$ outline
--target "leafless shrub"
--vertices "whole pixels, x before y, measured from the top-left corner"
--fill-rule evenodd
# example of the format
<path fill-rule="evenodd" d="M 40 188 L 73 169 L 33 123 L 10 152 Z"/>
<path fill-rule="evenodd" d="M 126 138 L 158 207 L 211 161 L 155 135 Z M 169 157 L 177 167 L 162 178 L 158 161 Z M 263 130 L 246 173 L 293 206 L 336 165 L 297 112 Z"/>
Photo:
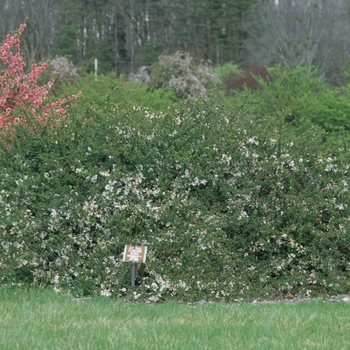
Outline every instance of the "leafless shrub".
<path fill-rule="evenodd" d="M 209 89 L 217 85 L 220 81 L 212 68 L 207 64 L 196 64 L 191 56 L 186 53 L 177 52 L 172 55 L 161 55 L 156 63 L 149 67 L 142 67 L 135 73 L 130 76 L 130 79 L 140 83 L 146 84 L 153 89 L 161 88 L 174 91 L 179 98 L 194 98 L 198 96 L 205 96 Z"/>
<path fill-rule="evenodd" d="M 66 57 L 56 57 L 50 61 L 50 65 L 53 72 L 54 73 L 58 75 L 60 79 L 70 79 L 74 78 L 77 74 L 77 69 L 70 60 Z"/>

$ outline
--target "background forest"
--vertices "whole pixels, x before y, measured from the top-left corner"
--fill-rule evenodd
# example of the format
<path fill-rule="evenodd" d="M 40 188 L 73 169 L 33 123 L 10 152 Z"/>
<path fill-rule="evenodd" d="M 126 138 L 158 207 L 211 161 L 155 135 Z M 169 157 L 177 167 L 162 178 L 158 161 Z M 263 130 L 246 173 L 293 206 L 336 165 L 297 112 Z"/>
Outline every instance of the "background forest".
<path fill-rule="evenodd" d="M 185 52 L 194 57 L 197 63 L 204 62 L 218 66 L 230 61 L 243 67 L 267 66 L 277 63 L 283 63 L 293 68 L 301 64 L 308 67 L 317 66 L 320 73 L 325 75 L 330 82 L 338 85 L 343 82 L 342 70 L 346 67 L 350 51 L 350 42 L 348 38 L 350 10 L 348 0 L 327 1 L 323 0 L 228 0 L 224 1 L 212 0 L 180 0 L 176 1 L 138 0 L 2 0 L 0 6 L 0 37 L 5 37 L 9 31 L 13 31 L 28 17 L 28 26 L 23 38 L 28 64 L 31 60 L 39 62 L 58 56 L 68 56 L 74 64 L 86 70 L 94 70 L 94 60 L 98 59 L 100 72 L 105 73 L 109 71 L 126 74 L 132 73 L 141 66 L 148 66 L 155 62 L 160 54 L 173 54 L 178 51 Z"/>

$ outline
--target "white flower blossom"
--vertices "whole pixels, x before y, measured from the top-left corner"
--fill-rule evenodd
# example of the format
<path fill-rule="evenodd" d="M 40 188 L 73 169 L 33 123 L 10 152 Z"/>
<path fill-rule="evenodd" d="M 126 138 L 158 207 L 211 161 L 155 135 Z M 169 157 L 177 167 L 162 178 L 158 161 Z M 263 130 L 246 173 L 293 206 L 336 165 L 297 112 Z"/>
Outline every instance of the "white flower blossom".
<path fill-rule="evenodd" d="M 256 136 L 249 138 L 247 141 L 247 143 L 258 145 L 259 145 L 259 141 L 255 138 L 257 137 Z"/>
<path fill-rule="evenodd" d="M 105 177 L 109 177 L 111 175 L 109 171 L 100 171 L 100 174 Z"/>
<path fill-rule="evenodd" d="M 242 210 L 238 218 L 236 219 L 241 220 L 242 220 L 249 217 L 249 215 L 245 212 L 247 211 Z"/>

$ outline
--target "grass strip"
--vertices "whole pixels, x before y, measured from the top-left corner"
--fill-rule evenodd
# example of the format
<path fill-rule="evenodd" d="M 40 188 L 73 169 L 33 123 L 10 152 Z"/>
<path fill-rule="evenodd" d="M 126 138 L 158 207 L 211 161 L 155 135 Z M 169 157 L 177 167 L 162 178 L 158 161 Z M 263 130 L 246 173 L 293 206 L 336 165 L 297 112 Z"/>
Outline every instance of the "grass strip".
<path fill-rule="evenodd" d="M 158 349 L 308 349 L 348 349 L 350 341 L 350 304 L 343 302 L 331 303 L 318 300 L 298 303 L 281 303 L 256 305 L 243 303 L 239 304 L 211 304 L 191 306 L 177 303 L 152 304 L 136 303 L 126 303 L 102 297 L 77 302 L 70 296 L 56 294 L 50 291 L 23 291 L 0 289 L 0 349 L 5 350 L 23 349 L 27 350 L 36 349 Z"/>

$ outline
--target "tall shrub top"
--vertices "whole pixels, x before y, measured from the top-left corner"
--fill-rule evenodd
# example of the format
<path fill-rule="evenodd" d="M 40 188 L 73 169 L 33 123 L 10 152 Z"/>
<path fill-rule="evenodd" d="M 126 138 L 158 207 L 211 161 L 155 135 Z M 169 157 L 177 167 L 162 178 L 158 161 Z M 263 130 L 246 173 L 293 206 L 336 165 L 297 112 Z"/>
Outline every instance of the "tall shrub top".
<path fill-rule="evenodd" d="M 44 103 L 53 84 L 52 80 L 41 86 L 37 85 L 38 78 L 48 66 L 47 62 L 38 66 L 34 61 L 31 66 L 31 71 L 25 72 L 25 63 L 21 55 L 20 42 L 20 37 L 26 27 L 26 24 L 21 24 L 15 33 L 9 33 L 0 47 L 0 66 L 2 69 L 0 72 L 0 129 L 6 129 L 13 124 L 26 122 L 26 116 L 31 115 L 42 124 L 46 122 L 51 113 L 56 116 L 56 120 L 65 115 L 68 101 L 64 98 L 54 102 Z M 69 99 L 72 100 L 78 97 L 80 94 L 70 96 Z"/>

